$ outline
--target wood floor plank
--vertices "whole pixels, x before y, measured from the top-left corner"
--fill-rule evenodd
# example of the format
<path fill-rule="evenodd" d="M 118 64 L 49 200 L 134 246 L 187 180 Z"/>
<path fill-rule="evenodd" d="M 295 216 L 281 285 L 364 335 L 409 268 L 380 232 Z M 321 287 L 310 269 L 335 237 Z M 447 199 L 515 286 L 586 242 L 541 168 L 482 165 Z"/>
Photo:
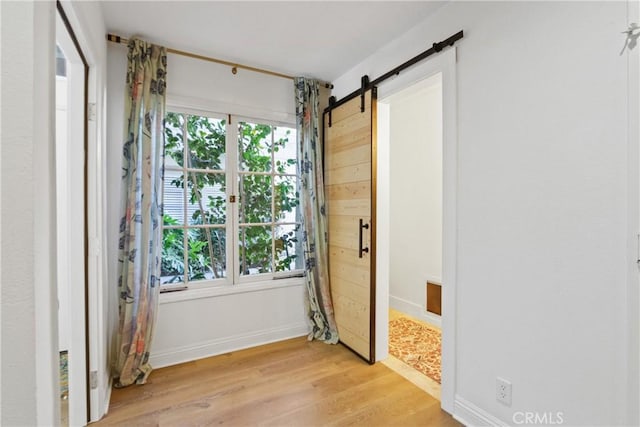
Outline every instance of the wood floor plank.
<path fill-rule="evenodd" d="M 160 369 L 153 371 L 146 385 L 113 390 L 109 414 L 95 425 L 103 426 L 193 426 L 212 425 L 251 426 L 258 425 L 291 426 L 357 425 L 380 426 L 387 425 L 460 426 L 457 422 L 440 409 L 438 401 L 380 363 L 371 366 L 341 345 L 334 346 L 318 342 L 309 342 L 304 338 L 299 338 Z"/>

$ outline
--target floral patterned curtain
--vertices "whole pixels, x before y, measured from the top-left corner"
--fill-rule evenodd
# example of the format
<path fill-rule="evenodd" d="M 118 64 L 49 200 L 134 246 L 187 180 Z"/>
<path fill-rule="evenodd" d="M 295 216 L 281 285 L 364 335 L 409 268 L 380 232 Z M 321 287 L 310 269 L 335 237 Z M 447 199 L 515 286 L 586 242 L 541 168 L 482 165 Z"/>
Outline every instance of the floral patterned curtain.
<path fill-rule="evenodd" d="M 164 132 L 166 69 L 166 49 L 134 38 L 129 44 L 127 80 L 128 96 L 125 102 L 125 127 L 123 151 L 123 166 L 118 275 L 119 326 L 116 338 L 116 352 L 114 374 L 116 387 L 123 387 L 135 383 L 144 384 L 150 372 L 149 354 L 156 316 L 160 283 L 162 196 L 164 168 Z"/>
<path fill-rule="evenodd" d="M 305 260 L 306 300 L 307 314 L 311 329 L 309 340 L 318 339 L 335 345 L 339 339 L 332 305 L 328 272 L 327 220 L 325 212 L 323 169 L 323 147 L 319 138 L 319 85 L 317 81 L 299 77 L 294 80 L 295 86 L 298 148 L 301 204 L 303 215 L 303 240 Z"/>

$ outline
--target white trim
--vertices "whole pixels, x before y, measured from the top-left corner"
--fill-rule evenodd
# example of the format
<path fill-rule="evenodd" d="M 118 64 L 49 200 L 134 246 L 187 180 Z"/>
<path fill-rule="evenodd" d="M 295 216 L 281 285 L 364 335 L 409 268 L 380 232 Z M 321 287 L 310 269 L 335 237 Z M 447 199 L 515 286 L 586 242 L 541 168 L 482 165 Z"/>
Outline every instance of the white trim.
<path fill-rule="evenodd" d="M 389 307 L 395 310 L 400 311 L 425 322 L 441 328 L 442 323 L 441 316 L 425 311 L 427 310 L 423 306 L 396 296 L 390 295 L 389 298 Z"/>
<path fill-rule="evenodd" d="M 32 220 L 32 227 L 24 230 L 24 239 L 33 241 L 32 246 L 16 247 L 17 251 L 25 250 L 24 257 L 31 257 L 33 269 L 33 282 L 34 312 L 32 326 L 24 325 L 26 335 L 34 330 L 35 374 L 35 383 L 28 382 L 25 387 L 34 386 L 35 404 L 32 408 L 38 425 L 48 425 L 56 423 L 60 418 L 59 398 L 59 378 L 57 316 L 57 295 L 55 250 L 56 246 L 55 178 L 55 71 L 53 58 L 55 46 L 55 8 L 53 2 L 37 2 L 13 9 L 18 17 L 31 17 L 32 22 L 23 29 L 22 45 L 31 50 L 16 59 L 24 61 L 24 75 L 19 86 L 12 90 L 26 90 L 26 82 L 31 81 L 33 88 L 22 93 L 22 97 L 31 98 L 31 102 L 19 105 L 30 118 L 25 121 L 20 131 L 25 138 L 25 154 L 31 151 L 32 160 L 21 162 L 26 171 L 33 174 L 33 181 L 20 183 L 27 188 L 25 194 L 32 204 Z M 30 299 L 31 295 L 28 291 L 23 298 Z"/>
<path fill-rule="evenodd" d="M 109 386 L 106 393 L 105 392 L 104 398 L 102 403 L 102 407 L 104 411 L 104 416 L 108 413 L 110 405 L 110 400 L 112 392 L 112 379 L 110 379 L 109 384 Z"/>
<path fill-rule="evenodd" d="M 380 220 L 390 218 L 390 105 L 383 102 L 377 102 L 377 185 L 376 189 L 377 205 L 376 244 L 376 301 L 375 326 L 376 334 L 375 349 L 376 361 L 382 361 L 388 358 L 389 350 L 388 342 L 389 314 L 388 306 L 390 285 L 390 250 L 388 242 L 390 241 L 390 220 Z M 384 301 L 388 304 L 380 303 Z"/>
<path fill-rule="evenodd" d="M 180 114 L 184 116 L 189 115 L 209 118 L 219 120 L 227 120 L 228 116 L 226 114 L 209 110 L 205 110 L 194 108 L 186 107 L 179 103 L 177 104 L 172 103 L 167 100 L 166 102 L 165 113 L 170 113 Z M 176 166 L 177 170 L 182 170 L 182 167 L 177 167 Z M 206 172 L 210 172 L 210 170 L 203 170 Z M 180 130 L 184 132 L 184 127 Z M 226 122 L 226 126 L 230 125 Z"/>
<path fill-rule="evenodd" d="M 423 313 L 423 317 L 426 322 L 442 328 L 442 320 L 441 316 L 430 312 L 424 311 Z"/>
<path fill-rule="evenodd" d="M 627 321 L 628 327 L 626 340 L 628 345 L 626 353 L 627 361 L 626 417 L 628 425 L 640 425 L 640 419 L 640 370 L 640 299 L 639 280 L 640 272 L 637 260 L 640 249 L 637 235 L 640 231 L 640 50 L 637 46 L 634 50 L 627 50 L 628 72 L 627 110 L 628 116 L 628 135 L 627 150 L 628 184 L 627 195 L 628 199 L 627 218 L 627 253 L 629 254 L 627 262 Z M 627 20 L 629 24 L 640 22 L 640 3 L 636 0 L 628 0 L 628 13 Z"/>
<path fill-rule="evenodd" d="M 278 127 L 287 127 L 295 129 L 296 128 L 295 115 L 288 115 L 293 118 L 293 121 L 279 119 L 260 116 L 256 116 L 236 114 L 231 114 L 234 123 L 243 122 L 253 124 L 260 124 Z M 239 172 L 252 172 L 250 171 L 243 171 L 238 168 Z M 233 141 L 237 143 L 237 138 Z"/>
<path fill-rule="evenodd" d="M 425 284 L 426 286 L 426 282 L 432 283 L 437 285 L 442 286 L 442 281 L 441 277 L 427 275 L 425 278 Z"/>
<path fill-rule="evenodd" d="M 98 387 L 89 391 L 90 403 L 89 421 L 97 421 L 106 413 L 111 384 L 110 374 L 108 370 L 108 354 L 110 320 L 108 310 L 109 302 L 109 291 L 106 280 L 107 264 L 105 212 L 106 200 L 106 171 L 104 161 L 106 157 L 106 100 L 104 91 L 106 82 L 106 49 L 102 31 L 91 27 L 88 19 L 87 13 L 95 12 L 95 9 L 87 7 L 83 4 L 69 0 L 59 0 L 67 16 L 89 65 L 88 90 L 88 103 L 95 104 L 96 115 L 88 121 L 87 185 L 88 221 L 88 238 L 90 243 L 88 265 L 89 282 L 88 286 L 89 322 L 88 340 L 89 352 L 89 371 L 96 371 L 98 375 Z M 95 32 L 99 32 L 99 39 L 94 39 Z"/>
<path fill-rule="evenodd" d="M 469 427 L 482 426 L 488 426 L 507 427 L 510 425 L 502 421 L 461 397 L 456 395 L 455 397 L 453 417 L 464 425 Z"/>
<path fill-rule="evenodd" d="M 68 417 L 70 425 L 77 425 L 85 423 L 87 419 L 87 380 L 85 310 L 71 309 L 71 307 L 85 307 L 85 264 L 76 261 L 85 257 L 84 196 L 84 129 L 85 77 L 84 64 L 59 14 L 56 12 L 56 40 L 63 50 L 67 60 L 67 92 L 66 141 L 56 141 L 56 156 L 65 156 L 66 170 L 57 172 L 63 181 L 55 184 L 66 193 L 65 206 L 58 206 L 55 211 L 65 215 L 61 218 L 57 218 L 58 222 L 64 221 L 65 235 L 58 234 L 57 238 L 66 242 L 67 253 L 58 256 L 58 266 L 67 271 L 67 295 L 62 296 L 67 302 L 69 321 L 67 325 L 59 325 L 59 328 L 68 327 L 69 338 L 68 345 L 68 387 L 69 393 L 68 402 L 69 408 Z"/>
<path fill-rule="evenodd" d="M 240 275 L 235 285 L 252 284 L 258 282 L 265 282 L 273 280 L 279 280 L 279 278 L 285 278 L 303 276 L 306 272 L 302 269 L 298 269 L 296 270 L 288 270 L 247 275 Z M 258 226 L 271 227 L 271 224 L 266 225 L 251 224 L 247 225 L 239 225 L 238 228 L 243 227 Z M 295 225 L 297 224 L 279 223 L 275 223 L 273 228 L 284 225 Z M 238 256 L 238 259 L 237 265 L 240 265 Z M 237 248 L 239 245 L 235 244 Z"/>
<path fill-rule="evenodd" d="M 0 194 L 0 242 L 2 242 L 2 228 L 1 224 L 3 223 L 2 218 L 2 197 Z M 3 369 L 2 358 L 2 352 L 0 348 L 0 384 L 2 384 L 2 373 Z M 2 391 L 0 386 L 0 420 L 2 420 Z M 2 256 L 2 244 L 0 244 L 0 269 L 1 271 L 4 260 Z M 4 110 L 0 107 L 0 130 L 2 129 L 2 119 L 4 115 Z M 0 53 L 0 75 L 5 75 L 2 72 L 2 62 L 4 59 Z M 0 319 L 2 319 L 2 304 L 0 301 Z M 0 188 L 2 188 L 2 173 L 0 173 Z M 0 138 L 4 139 L 4 134 L 0 131 Z M 2 164 L 2 160 L 1 149 L 0 152 L 0 165 Z M 0 35 L 0 48 L 2 47 L 1 38 L 1 32 Z M 2 93 L 0 89 L 0 98 L 2 97 Z M 5 222 L 7 222 L 6 219 L 6 214 L 5 217 Z M 0 344 L 1 342 L 1 336 L 0 338 Z M 1 23 L 1 17 L 0 20 Z"/>
<path fill-rule="evenodd" d="M 442 73 L 443 114 L 443 223 L 442 310 L 443 314 L 441 322 L 442 332 L 442 372 L 441 405 L 446 412 L 453 413 L 454 407 L 456 376 L 456 314 L 457 230 L 458 217 L 457 212 L 457 182 L 458 170 L 457 147 L 457 88 L 456 65 L 456 47 L 453 46 L 404 72 L 396 78 L 384 82 L 378 89 L 379 99 L 383 100 L 393 94 L 415 83 L 439 73 Z M 377 299 L 376 313 L 383 313 L 389 307 L 389 299 Z M 383 335 L 383 331 L 379 329 L 376 333 L 376 342 L 388 343 L 388 336 Z M 378 227 L 385 218 L 385 213 L 378 204 Z M 388 283 L 379 281 L 376 286 L 388 286 Z M 378 259 L 377 262 L 389 262 L 389 260 Z"/>
<path fill-rule="evenodd" d="M 159 304 L 167 304 L 196 299 L 217 297 L 231 295 L 253 292 L 259 292 L 272 289 L 291 287 L 300 287 L 304 285 L 304 278 L 290 278 L 286 279 L 276 279 L 248 284 L 227 285 L 212 287 L 206 287 L 170 292 L 160 293 Z"/>
<path fill-rule="evenodd" d="M 457 205 L 458 150 L 457 145 L 457 87 L 456 64 L 456 46 L 443 53 L 438 59 L 443 60 L 439 68 L 442 73 L 443 97 L 443 221 L 442 312 L 442 376 L 441 403 L 443 410 L 452 413 L 456 390 L 456 325 L 457 307 L 456 298 L 457 276 L 457 228 L 458 224 Z"/>
<path fill-rule="evenodd" d="M 209 112 L 218 112 L 222 114 L 229 114 L 243 118 L 249 118 L 272 121 L 279 124 L 294 125 L 296 119 L 295 114 L 284 112 L 280 112 L 238 104 L 230 103 L 207 99 L 178 95 L 167 92 L 167 105 L 175 108 L 188 109 L 192 111 Z"/>
<path fill-rule="evenodd" d="M 187 346 L 177 347 L 173 349 L 160 352 L 151 352 L 150 363 L 154 368 L 159 368 L 187 362 L 239 350 L 245 349 L 298 337 L 305 336 L 309 333 L 309 326 L 305 323 L 300 323 L 277 328 L 266 329 L 246 334 L 233 336 L 222 338 Z"/>
<path fill-rule="evenodd" d="M 239 162 L 238 155 L 238 128 L 235 116 L 230 115 L 226 128 L 226 145 L 227 165 L 233 165 L 230 169 L 227 166 L 226 177 L 226 187 L 229 194 L 236 197 L 236 203 L 227 202 L 227 216 L 226 243 L 227 241 L 226 250 L 227 274 L 231 283 L 238 283 L 239 271 L 237 260 L 239 259 L 238 254 L 238 226 L 237 224 L 239 216 L 239 189 L 238 166 Z M 231 275 L 228 274 L 229 270 L 231 270 Z"/>

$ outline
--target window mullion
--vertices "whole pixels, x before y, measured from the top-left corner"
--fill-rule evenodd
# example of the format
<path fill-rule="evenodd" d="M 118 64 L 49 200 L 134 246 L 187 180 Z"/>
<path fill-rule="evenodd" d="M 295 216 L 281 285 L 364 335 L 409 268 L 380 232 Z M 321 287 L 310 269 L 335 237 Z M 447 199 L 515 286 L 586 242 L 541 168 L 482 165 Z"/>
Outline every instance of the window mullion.
<path fill-rule="evenodd" d="M 271 128 L 271 193 L 272 191 L 271 198 L 271 255 L 272 267 L 271 265 L 272 274 L 275 274 L 276 269 L 275 256 L 275 237 L 276 229 L 275 224 L 276 220 L 275 215 L 275 201 L 276 197 L 275 192 L 275 171 L 276 169 L 274 143 L 275 145 L 274 136 L 275 131 L 273 125 Z"/>
<path fill-rule="evenodd" d="M 187 162 L 188 154 L 188 137 L 187 132 L 188 128 L 187 123 L 190 116 L 185 114 L 184 116 L 182 138 L 183 136 L 183 168 L 182 172 L 183 180 L 183 248 L 184 270 L 184 276 L 183 280 L 186 285 L 188 285 L 189 280 L 188 247 L 189 249 L 188 234 L 188 218 L 187 220 L 188 180 Z"/>
<path fill-rule="evenodd" d="M 238 176 L 237 171 L 239 162 L 238 155 L 238 127 L 235 116 L 228 115 L 229 119 L 227 124 L 226 141 L 226 149 L 228 157 L 227 166 L 227 187 L 230 195 L 236 195 L 236 203 L 231 203 L 227 197 L 228 216 L 227 217 L 227 261 L 229 266 L 227 275 L 233 284 L 237 284 L 239 279 L 239 244 L 238 239 L 239 227 L 238 208 L 240 196 L 238 193 Z"/>

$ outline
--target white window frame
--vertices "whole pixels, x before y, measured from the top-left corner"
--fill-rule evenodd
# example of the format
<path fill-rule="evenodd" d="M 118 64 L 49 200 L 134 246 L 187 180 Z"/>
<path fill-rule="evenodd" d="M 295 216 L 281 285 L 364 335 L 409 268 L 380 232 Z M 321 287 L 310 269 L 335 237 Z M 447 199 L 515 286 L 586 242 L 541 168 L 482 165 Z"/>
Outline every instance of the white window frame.
<path fill-rule="evenodd" d="M 238 284 L 253 283 L 258 281 L 271 280 L 300 276 L 304 274 L 304 269 L 277 272 L 263 273 L 252 275 L 240 275 L 239 267 L 240 263 L 239 250 L 239 239 L 238 234 L 242 225 L 240 221 L 239 209 L 240 203 L 234 203 L 233 227 L 235 231 L 234 252 L 234 259 L 236 263 L 234 266 L 234 283 Z M 237 126 L 233 126 L 235 134 L 233 137 L 235 167 L 233 173 L 234 193 L 240 198 L 240 175 L 263 175 L 272 177 L 272 190 L 275 184 L 274 178 L 278 176 L 295 176 L 299 181 L 300 177 L 298 174 L 281 174 L 275 173 L 275 162 L 272 162 L 271 172 L 259 172 L 241 171 L 239 166 L 238 149 L 238 141 Z M 268 226 L 272 227 L 272 246 L 271 250 L 272 264 L 272 268 L 275 269 L 275 232 L 277 225 L 292 225 L 299 224 L 302 228 L 302 219 L 298 222 L 282 222 L 276 221 L 275 214 L 275 194 L 272 194 L 271 211 L 271 222 L 259 223 L 248 223 L 252 226 Z M 273 127 L 284 126 L 295 129 L 295 124 L 280 122 L 272 120 L 258 119 L 239 115 L 235 116 L 230 116 L 234 124 L 241 122 L 245 122 L 256 124 L 268 125 Z M 275 155 L 272 152 L 272 161 Z"/>
<path fill-rule="evenodd" d="M 238 122 L 244 122 L 274 126 L 282 126 L 295 129 L 295 123 L 240 115 L 228 114 L 167 104 L 166 113 L 172 113 L 185 115 L 192 115 L 220 120 L 226 120 L 225 127 L 226 136 L 225 151 L 225 167 L 227 195 L 226 200 L 226 221 L 224 225 L 220 224 L 212 225 L 206 228 L 220 228 L 225 227 L 226 243 L 225 251 L 226 257 L 226 277 L 220 279 L 188 281 L 188 254 L 185 250 L 184 258 L 185 268 L 184 281 L 174 284 L 163 284 L 161 288 L 162 293 L 180 290 L 191 290 L 215 288 L 226 288 L 243 286 L 257 285 L 261 282 L 302 277 L 304 273 L 304 267 L 296 270 L 264 273 L 249 275 L 241 275 L 239 269 L 240 262 L 239 237 L 240 226 L 239 207 L 240 188 L 239 179 L 242 174 L 260 174 L 272 176 L 272 189 L 274 184 L 273 178 L 280 176 L 295 176 L 299 182 L 300 177 L 297 173 L 293 174 L 280 174 L 275 172 L 275 162 L 269 172 L 262 172 L 254 173 L 240 170 L 238 148 Z M 167 228 L 179 228 L 183 230 L 183 247 L 187 248 L 187 230 L 191 228 L 204 228 L 200 226 L 190 226 L 187 212 L 188 190 L 183 187 L 183 207 L 184 225 Z M 186 129 L 187 122 L 185 117 L 183 132 L 184 143 L 183 168 L 165 168 L 174 171 L 210 173 L 212 171 L 187 168 L 188 144 Z M 271 227 L 274 232 L 278 225 L 292 225 L 299 224 L 302 228 L 302 219 L 298 222 L 278 222 L 274 216 L 275 196 L 273 194 L 271 222 L 250 225 L 257 226 L 263 225 Z M 275 268 L 276 255 L 275 250 L 275 233 L 272 233 L 272 246 L 271 250 L 272 268 Z M 282 285 L 290 286 L 290 280 L 282 280 Z M 236 202 L 230 203 L 230 196 L 236 196 Z M 299 254 L 304 264 L 303 254 Z M 165 227 L 163 223 L 163 239 Z"/>

